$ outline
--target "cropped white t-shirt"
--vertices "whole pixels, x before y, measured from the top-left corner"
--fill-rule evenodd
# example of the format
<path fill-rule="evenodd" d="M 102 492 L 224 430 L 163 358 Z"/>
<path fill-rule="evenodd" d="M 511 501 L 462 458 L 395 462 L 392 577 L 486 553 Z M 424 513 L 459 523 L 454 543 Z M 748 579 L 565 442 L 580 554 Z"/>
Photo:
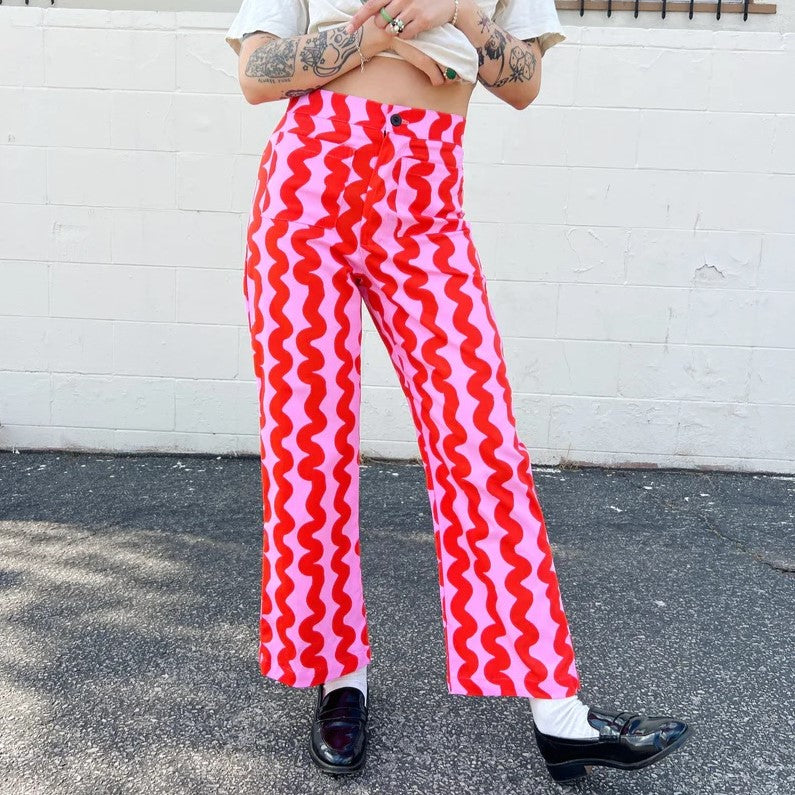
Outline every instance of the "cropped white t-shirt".
<path fill-rule="evenodd" d="M 318 32 L 335 27 L 343 27 L 361 7 L 361 0 L 243 0 L 242 5 L 224 38 L 238 55 L 240 50 L 240 35 L 255 31 L 269 32 L 282 38 Z M 542 54 L 550 47 L 566 38 L 557 15 L 554 0 L 477 0 L 477 5 L 497 24 L 517 39 L 538 38 Z M 443 66 L 453 68 L 464 82 L 477 82 L 478 55 L 474 46 L 463 32 L 448 22 L 429 30 L 423 31 L 404 43 L 414 46 Z M 375 55 L 397 58 L 402 57 L 389 49 Z"/>

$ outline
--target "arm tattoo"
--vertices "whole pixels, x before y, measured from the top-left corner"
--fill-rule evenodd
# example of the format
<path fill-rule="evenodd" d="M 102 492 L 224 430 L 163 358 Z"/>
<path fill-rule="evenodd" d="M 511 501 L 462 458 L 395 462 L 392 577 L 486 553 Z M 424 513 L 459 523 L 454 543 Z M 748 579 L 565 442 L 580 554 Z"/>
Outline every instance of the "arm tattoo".
<path fill-rule="evenodd" d="M 345 34 L 339 28 L 328 31 L 324 31 L 306 42 L 301 54 L 301 59 L 304 64 L 304 70 L 311 68 L 314 73 L 320 76 L 330 76 L 337 73 L 341 65 L 352 55 L 357 54 L 356 43 L 357 36 L 353 34 Z M 331 52 L 327 61 L 325 54 L 326 48 L 331 48 Z M 362 29 L 359 35 L 363 35 Z"/>
<path fill-rule="evenodd" d="M 270 40 L 253 51 L 246 66 L 245 72 L 246 76 L 256 78 L 261 82 L 284 82 L 293 78 L 295 70 L 295 56 L 297 47 L 296 42 L 289 39 Z"/>
<path fill-rule="evenodd" d="M 481 32 L 490 36 L 483 46 L 476 47 L 478 58 L 478 81 L 488 88 L 498 88 L 510 82 L 530 81 L 535 73 L 537 60 L 533 50 L 494 24 L 482 10 L 478 12 Z M 493 82 L 488 82 L 479 71 L 487 59 L 499 62 L 499 69 Z M 528 43 L 536 39 L 528 39 Z"/>
<path fill-rule="evenodd" d="M 352 34 L 344 34 L 341 28 L 320 32 L 313 36 L 305 39 L 299 51 L 298 37 L 283 39 L 274 37 L 257 48 L 251 55 L 245 69 L 245 74 L 264 83 L 279 83 L 295 81 L 298 60 L 303 64 L 303 71 L 310 71 L 318 77 L 324 78 L 320 85 L 340 72 L 343 64 L 352 56 L 358 56 L 356 44 L 363 36 L 365 30 L 361 28 Z M 317 85 L 304 89 L 288 89 L 283 92 L 283 97 L 298 96 L 315 91 Z"/>

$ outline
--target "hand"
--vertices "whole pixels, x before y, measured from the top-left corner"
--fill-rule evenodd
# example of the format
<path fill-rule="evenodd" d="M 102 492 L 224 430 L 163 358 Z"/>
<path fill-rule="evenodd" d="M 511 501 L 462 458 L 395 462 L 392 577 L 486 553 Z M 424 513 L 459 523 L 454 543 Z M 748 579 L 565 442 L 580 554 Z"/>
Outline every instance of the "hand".
<path fill-rule="evenodd" d="M 362 45 L 366 41 L 373 43 L 377 43 L 379 50 L 389 49 L 393 46 L 396 37 L 388 28 L 386 29 L 377 25 L 374 18 L 370 16 L 362 25 Z"/>
<path fill-rule="evenodd" d="M 409 41 L 419 33 L 439 26 L 447 22 L 452 18 L 454 7 L 452 0 L 386 0 L 367 0 L 344 29 L 344 33 L 352 33 L 369 18 L 375 17 L 375 26 L 387 30 L 396 38 Z M 391 33 L 387 20 L 380 12 L 382 8 L 392 19 L 400 18 L 405 24 L 403 31 L 399 34 Z"/>

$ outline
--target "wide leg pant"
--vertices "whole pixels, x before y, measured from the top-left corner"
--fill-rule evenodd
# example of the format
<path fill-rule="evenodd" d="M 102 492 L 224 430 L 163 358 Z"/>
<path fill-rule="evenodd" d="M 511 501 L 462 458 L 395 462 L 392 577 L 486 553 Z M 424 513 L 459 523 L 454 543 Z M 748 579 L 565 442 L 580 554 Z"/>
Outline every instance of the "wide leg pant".
<path fill-rule="evenodd" d="M 263 515 L 263 541 L 259 663 L 262 674 L 291 686 L 308 687 L 356 670 L 372 660 L 361 579 L 358 517 L 361 303 L 363 299 L 394 364 L 414 420 L 432 513 L 450 694 L 566 697 L 580 689 L 572 644 L 527 450 L 517 435 L 501 340 L 489 302 L 481 265 L 463 210 L 462 148 L 464 116 L 391 104 L 320 89 L 290 100 L 262 155 L 249 222 L 243 283 L 259 397 Z"/>

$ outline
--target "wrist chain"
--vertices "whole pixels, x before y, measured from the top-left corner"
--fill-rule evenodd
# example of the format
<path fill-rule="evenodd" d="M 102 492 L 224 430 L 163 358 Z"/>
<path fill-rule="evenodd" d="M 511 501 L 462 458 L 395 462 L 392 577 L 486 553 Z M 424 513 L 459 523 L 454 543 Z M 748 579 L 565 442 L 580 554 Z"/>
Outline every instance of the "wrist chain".
<path fill-rule="evenodd" d="M 363 72 L 364 68 L 364 64 L 370 60 L 371 60 L 372 56 L 365 58 L 360 47 L 359 38 L 355 38 L 355 45 L 361 59 L 361 64 L 360 68 Z"/>
<path fill-rule="evenodd" d="M 453 16 L 449 23 L 453 25 L 454 27 L 456 23 L 459 10 L 459 0 L 454 0 L 455 6 L 455 8 Z"/>

